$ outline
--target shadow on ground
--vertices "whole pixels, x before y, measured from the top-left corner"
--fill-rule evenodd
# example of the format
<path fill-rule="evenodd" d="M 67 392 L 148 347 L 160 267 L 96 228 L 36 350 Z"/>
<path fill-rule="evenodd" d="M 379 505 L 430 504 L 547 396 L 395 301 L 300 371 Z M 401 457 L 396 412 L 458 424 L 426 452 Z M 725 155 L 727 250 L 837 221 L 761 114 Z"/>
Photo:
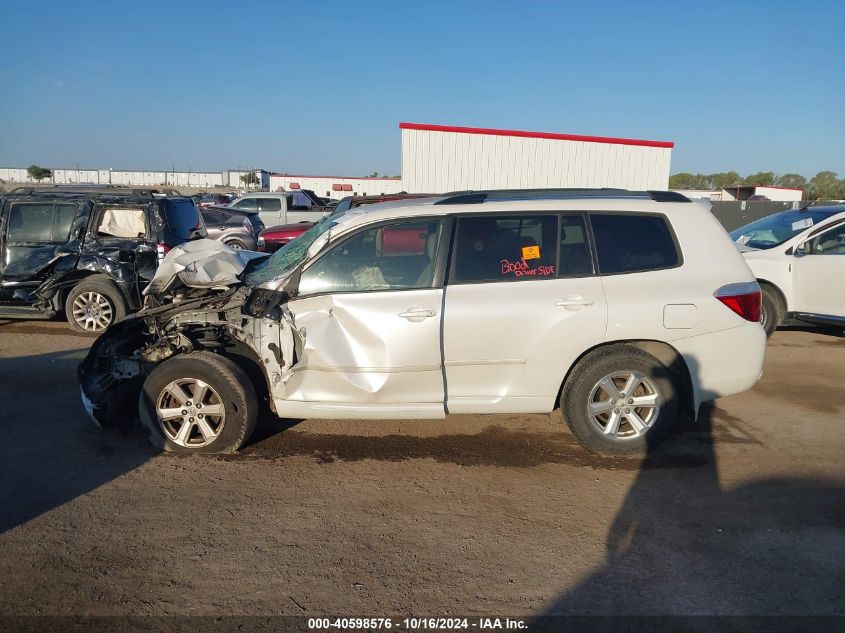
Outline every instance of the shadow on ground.
<path fill-rule="evenodd" d="M 721 483 L 713 443 L 714 430 L 726 423 L 715 407 L 705 407 L 696 431 L 701 468 L 667 470 L 653 467 L 664 448 L 650 452 L 641 463 L 639 473 L 611 526 L 607 539 L 607 563 L 554 601 L 545 616 L 618 615 L 844 615 L 841 589 L 845 584 L 845 487 L 842 481 L 784 477 L 753 481 L 726 490 Z M 537 629 L 557 630 L 562 620 L 537 620 Z M 609 630 L 623 623 L 606 621 Z M 677 621 L 675 630 L 690 630 Z"/>
<path fill-rule="evenodd" d="M 11 529 L 96 488 L 136 468 L 148 460 L 155 452 L 137 430 L 124 435 L 105 433 L 95 427 L 84 411 L 80 399 L 76 368 L 86 350 L 71 351 L 12 358 L 0 358 L 0 384 L 3 388 L 0 449 L 0 533 Z"/>

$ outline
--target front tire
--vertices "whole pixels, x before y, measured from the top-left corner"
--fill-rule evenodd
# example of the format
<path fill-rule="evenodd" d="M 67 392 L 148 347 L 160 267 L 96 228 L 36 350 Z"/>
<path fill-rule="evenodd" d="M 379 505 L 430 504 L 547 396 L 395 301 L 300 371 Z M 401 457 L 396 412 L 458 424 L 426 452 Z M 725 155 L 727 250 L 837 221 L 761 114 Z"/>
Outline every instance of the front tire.
<path fill-rule="evenodd" d="M 126 305 L 120 289 L 107 279 L 93 277 L 82 281 L 73 288 L 68 295 L 65 304 L 65 313 L 71 329 L 86 334 L 95 336 L 100 334 L 116 321 L 124 317 L 126 313 Z"/>
<path fill-rule="evenodd" d="M 660 443 L 671 430 L 676 420 L 678 408 L 678 391 L 670 372 L 657 358 L 637 348 L 626 345 L 614 345 L 589 354 L 579 361 L 564 385 L 561 400 L 561 412 L 571 431 L 586 448 L 598 454 L 611 456 L 643 454 Z"/>
<path fill-rule="evenodd" d="M 236 452 L 250 438 L 256 426 L 258 402 L 253 385 L 246 373 L 230 359 L 210 352 L 198 352 L 174 357 L 164 362 L 153 370 L 144 383 L 139 402 L 140 418 L 152 444 L 163 450 L 179 453 L 198 453 L 207 454 Z"/>

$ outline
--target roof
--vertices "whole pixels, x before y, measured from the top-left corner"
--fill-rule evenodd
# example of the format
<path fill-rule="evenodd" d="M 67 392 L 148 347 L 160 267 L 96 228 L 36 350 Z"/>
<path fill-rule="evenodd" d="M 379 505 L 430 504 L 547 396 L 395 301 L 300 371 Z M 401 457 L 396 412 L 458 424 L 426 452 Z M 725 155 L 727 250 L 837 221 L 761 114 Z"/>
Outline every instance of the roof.
<path fill-rule="evenodd" d="M 673 148 L 675 142 L 623 138 L 566 134 L 542 132 L 453 126 L 401 122 L 399 125 L 400 129 L 442 132 L 448 132 L 481 135 L 487 135 L 574 141 L 664 148 Z"/>
<path fill-rule="evenodd" d="M 688 213 L 690 208 L 699 205 L 681 195 L 668 192 L 643 192 L 620 190 L 493 190 L 486 192 L 460 192 L 432 197 L 385 202 L 356 207 L 337 217 L 338 232 L 343 233 L 355 226 L 383 220 L 438 216 L 456 213 L 525 213 L 549 211 L 579 211 L 592 210 L 661 212 L 681 203 Z M 660 194 L 671 193 L 670 198 L 665 198 Z M 585 198 L 590 200 L 589 206 L 585 205 Z M 513 204 L 517 201 L 530 204 Z"/>

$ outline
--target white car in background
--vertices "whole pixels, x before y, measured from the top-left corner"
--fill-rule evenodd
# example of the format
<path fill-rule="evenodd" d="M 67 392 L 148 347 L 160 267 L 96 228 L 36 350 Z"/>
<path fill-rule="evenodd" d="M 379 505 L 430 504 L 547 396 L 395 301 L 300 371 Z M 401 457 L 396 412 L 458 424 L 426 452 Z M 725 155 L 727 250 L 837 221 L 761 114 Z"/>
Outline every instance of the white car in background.
<path fill-rule="evenodd" d="M 760 288 L 733 243 L 706 206 L 674 193 L 613 190 L 478 191 L 367 206 L 325 219 L 267 259 L 250 259 L 217 243 L 192 245 L 164 261 L 150 287 L 150 307 L 114 326 L 98 339 L 79 370 L 84 404 L 102 426 L 126 419 L 136 407 L 154 445 L 185 454 L 235 451 L 251 436 L 262 400 L 281 418 L 438 419 L 449 413 L 480 414 L 547 413 L 559 408 L 572 433 L 589 449 L 604 454 L 640 453 L 660 443 L 680 415 L 695 418 L 702 402 L 749 389 L 761 375 L 766 339 L 759 321 Z"/>
<path fill-rule="evenodd" d="M 800 208 L 776 213 L 739 228 L 730 233 L 761 286 L 762 294 L 761 321 L 768 336 L 788 318 L 824 325 L 845 326 L 845 205 Z"/>

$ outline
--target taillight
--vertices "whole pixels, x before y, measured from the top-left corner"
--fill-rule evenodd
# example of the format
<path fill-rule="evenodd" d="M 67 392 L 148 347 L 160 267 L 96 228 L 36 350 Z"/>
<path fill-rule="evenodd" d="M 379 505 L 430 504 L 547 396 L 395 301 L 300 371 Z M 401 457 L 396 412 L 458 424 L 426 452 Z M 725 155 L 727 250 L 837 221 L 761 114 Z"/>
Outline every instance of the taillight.
<path fill-rule="evenodd" d="M 746 320 L 754 322 L 759 322 L 760 318 L 761 302 L 762 297 L 759 285 L 755 282 L 729 284 L 718 289 L 714 294 L 715 298 L 717 299 L 734 312 Z"/>
<path fill-rule="evenodd" d="M 254 230 L 254 228 L 249 220 L 250 219 L 244 218 L 243 223 L 244 230 L 251 235 L 253 234 Z"/>
<path fill-rule="evenodd" d="M 160 263 L 171 249 L 167 244 L 163 243 L 157 243 L 157 258 Z"/>

